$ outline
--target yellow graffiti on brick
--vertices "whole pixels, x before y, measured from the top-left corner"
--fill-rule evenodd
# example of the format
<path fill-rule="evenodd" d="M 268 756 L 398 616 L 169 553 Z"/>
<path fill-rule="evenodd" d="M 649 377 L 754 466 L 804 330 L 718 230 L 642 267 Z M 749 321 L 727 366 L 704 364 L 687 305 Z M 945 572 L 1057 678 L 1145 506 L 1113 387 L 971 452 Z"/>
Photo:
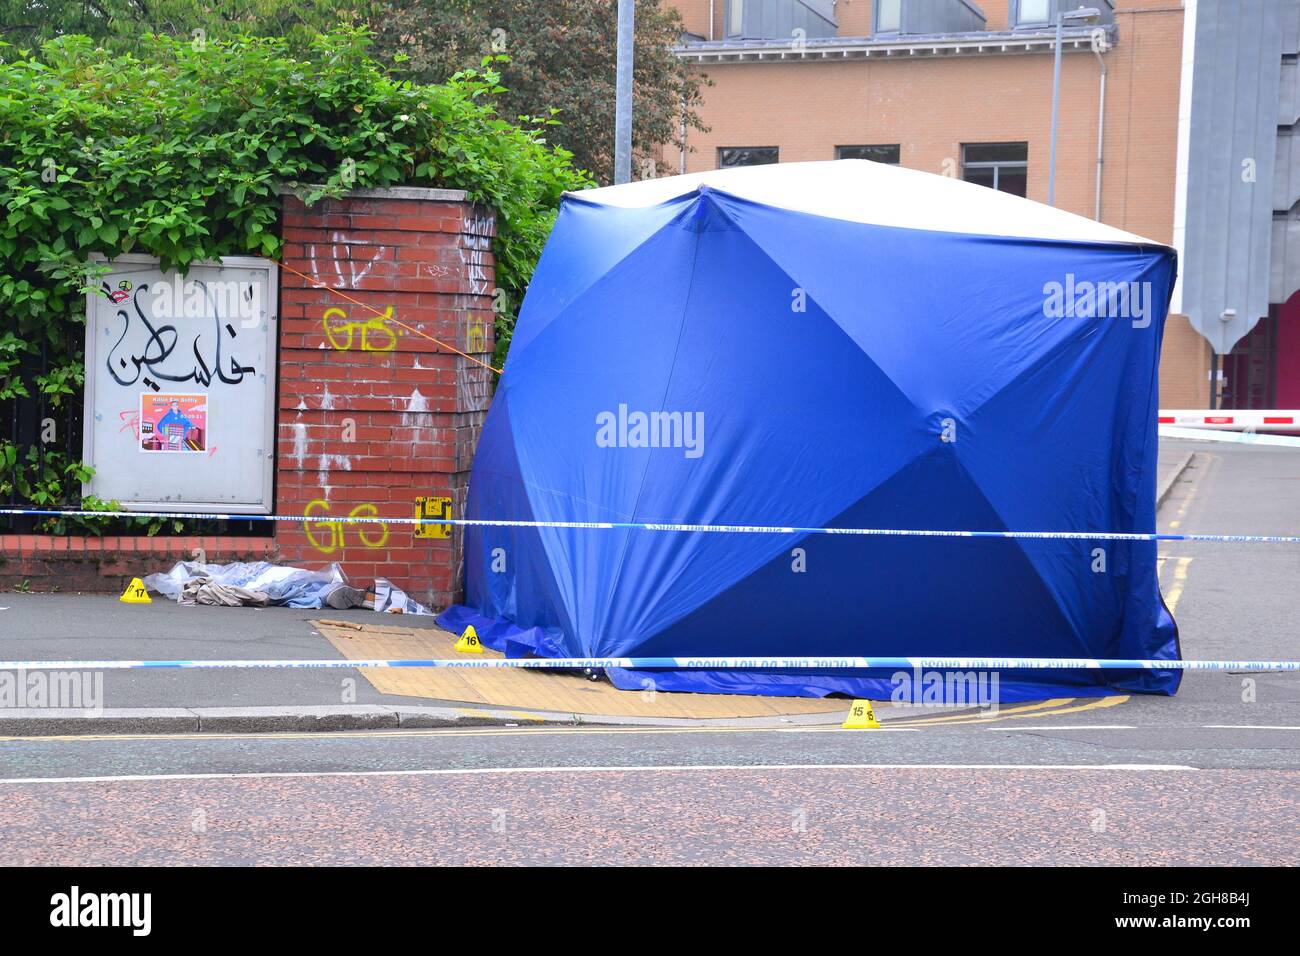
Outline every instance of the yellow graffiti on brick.
<path fill-rule="evenodd" d="M 487 331 L 489 327 L 488 323 L 476 320 L 471 316 L 467 321 L 467 351 L 473 354 L 487 352 Z"/>
<path fill-rule="evenodd" d="M 383 316 L 376 316 L 363 321 L 352 321 L 343 309 L 334 306 L 326 310 L 321 321 L 326 337 L 332 347 L 337 350 L 351 350 L 355 345 L 363 351 L 387 352 L 396 349 L 397 334 L 389 323 L 393 318 L 393 306 L 388 306 Z"/>
<path fill-rule="evenodd" d="M 311 545 L 323 554 L 331 554 L 346 545 L 345 532 L 349 527 L 363 546 L 372 549 L 381 547 L 388 541 L 389 533 L 388 524 L 349 524 L 342 519 L 329 519 L 330 504 L 322 499 L 315 499 L 304 508 L 304 519 L 311 519 L 320 516 L 318 520 L 304 520 L 304 530 Z M 348 518 L 377 518 L 379 513 L 375 504 L 363 503 L 354 507 L 348 514 Z M 322 534 L 325 538 L 319 541 L 316 534 Z"/>

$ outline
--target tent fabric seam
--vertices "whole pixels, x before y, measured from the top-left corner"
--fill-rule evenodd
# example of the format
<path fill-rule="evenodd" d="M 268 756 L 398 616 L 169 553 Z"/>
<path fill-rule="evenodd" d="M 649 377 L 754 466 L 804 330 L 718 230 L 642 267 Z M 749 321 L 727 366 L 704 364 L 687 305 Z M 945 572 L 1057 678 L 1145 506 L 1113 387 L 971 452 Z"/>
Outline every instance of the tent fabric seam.
<path fill-rule="evenodd" d="M 666 401 L 671 389 L 673 374 L 676 369 L 698 268 L 698 261 L 700 249 L 700 233 L 696 231 L 694 248 L 691 260 L 691 275 L 683 300 L 677 338 L 662 397 L 659 403 L 661 412 L 666 408 Z M 611 595 L 616 593 L 626 562 L 626 557 L 630 536 L 625 535 L 615 571 L 609 586 Z M 652 462 L 647 458 L 632 506 L 633 521 L 638 510 L 646 481 Z"/>

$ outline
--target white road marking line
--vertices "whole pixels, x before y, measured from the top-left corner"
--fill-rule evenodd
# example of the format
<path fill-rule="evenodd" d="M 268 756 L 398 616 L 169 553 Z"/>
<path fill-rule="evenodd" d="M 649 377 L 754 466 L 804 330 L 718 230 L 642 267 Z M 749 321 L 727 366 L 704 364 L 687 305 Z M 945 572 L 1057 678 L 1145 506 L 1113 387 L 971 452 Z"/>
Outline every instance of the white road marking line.
<path fill-rule="evenodd" d="M 985 727 L 986 732 L 1010 732 L 1072 730 L 1133 730 L 1138 728 L 1132 725 L 1040 725 L 1018 726 Z"/>
<path fill-rule="evenodd" d="M 121 775 L 106 776 L 13 778 L 0 779 L 0 784 L 54 784 L 148 782 L 253 779 L 274 779 L 348 777 L 375 777 L 544 774 L 567 774 L 663 772 L 770 771 L 858 770 L 1016 770 L 1067 771 L 1128 771 L 1141 772 L 1196 771 L 1195 767 L 1184 765 L 1157 764 L 903 764 L 878 763 L 874 764 L 791 764 L 582 766 L 478 768 L 449 768 L 359 771 L 281 772 Z"/>
<path fill-rule="evenodd" d="M 871 729 L 871 733 L 884 732 L 921 732 L 922 728 L 918 727 L 896 727 L 883 726 Z M 816 729 L 830 731 L 832 730 L 839 731 L 851 730 L 850 729 L 837 726 L 825 726 Z M 775 728 L 779 730 L 785 728 Z"/>
<path fill-rule="evenodd" d="M 1141 728 L 1131 725 L 1069 725 L 1065 726 L 1043 725 L 1032 725 L 1030 726 L 1006 726 L 983 728 L 988 732 L 1050 731 L 1059 730 L 1157 730 L 1162 728 L 1152 725 L 1145 726 Z M 1265 730 L 1300 731 L 1300 726 L 1264 725 L 1201 725 L 1201 729 Z M 1178 725 L 1170 725 L 1169 729 L 1185 729 Z"/>
<path fill-rule="evenodd" d="M 1258 725 L 1203 725 L 1201 729 L 1231 729 L 1254 730 L 1271 730 L 1294 731 L 1300 731 L 1300 726 Z"/>
<path fill-rule="evenodd" d="M 649 725 L 594 727 L 565 726 L 517 727 L 466 727 L 462 728 L 369 730 L 291 732 L 287 731 L 243 733 L 233 732 L 0 736 L 0 743 L 62 743 L 146 741 L 307 740 L 436 737 L 641 735 L 655 734 L 792 733 L 826 733 L 843 731 L 838 714 L 834 723 L 802 725 L 745 727 L 728 725 L 678 726 Z M 921 732 L 919 727 L 892 727 L 885 725 L 877 730 L 896 732 Z"/>

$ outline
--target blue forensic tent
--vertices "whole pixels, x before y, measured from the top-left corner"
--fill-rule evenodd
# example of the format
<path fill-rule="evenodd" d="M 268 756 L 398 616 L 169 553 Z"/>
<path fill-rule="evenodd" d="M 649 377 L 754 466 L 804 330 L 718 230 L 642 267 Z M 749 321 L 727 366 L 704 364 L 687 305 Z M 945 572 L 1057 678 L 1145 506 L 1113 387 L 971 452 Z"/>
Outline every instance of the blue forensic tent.
<path fill-rule="evenodd" d="M 981 186 L 861 160 L 752 167 L 648 181 L 567 195 L 530 287 L 473 465 L 466 517 L 547 522 L 590 521 L 899 529 L 1154 532 L 1158 361 L 1176 262 L 1174 250 L 1093 221 Z M 515 656 L 1014 656 L 1141 659 L 1178 657 L 1177 629 L 1160 596 L 1154 542 L 892 537 L 472 526 L 465 531 L 466 603 L 441 617 L 456 632 L 473 623 L 486 643 Z M 619 687 L 640 688 L 648 675 L 659 689 L 887 698 L 898 688 L 887 671 L 705 671 L 610 672 Z M 1000 700 L 1176 690 L 1180 674 L 1171 670 L 1003 671 Z"/>

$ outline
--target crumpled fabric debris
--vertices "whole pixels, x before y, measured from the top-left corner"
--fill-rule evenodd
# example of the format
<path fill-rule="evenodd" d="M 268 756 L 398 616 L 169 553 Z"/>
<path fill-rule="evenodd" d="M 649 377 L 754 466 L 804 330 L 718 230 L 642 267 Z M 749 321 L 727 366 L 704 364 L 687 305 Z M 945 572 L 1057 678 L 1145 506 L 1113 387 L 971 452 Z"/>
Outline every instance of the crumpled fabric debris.
<path fill-rule="evenodd" d="M 347 577 L 337 563 L 317 571 L 262 562 L 235 562 L 223 565 L 181 561 L 168 572 L 148 575 L 142 580 L 146 587 L 170 599 L 180 601 L 188 583 L 198 581 L 193 590 L 194 603 L 225 604 L 241 591 L 257 597 L 239 601 L 241 605 L 260 606 L 272 605 L 311 609 L 329 606 L 339 608 L 360 606 L 364 593 L 349 585 Z M 198 600 L 201 591 L 211 600 Z"/>
<path fill-rule="evenodd" d="M 178 599 L 178 604 L 187 606 L 204 605 L 236 607 L 241 606 L 266 606 L 270 603 L 268 593 L 215 582 L 206 577 L 194 577 L 185 582 Z"/>

